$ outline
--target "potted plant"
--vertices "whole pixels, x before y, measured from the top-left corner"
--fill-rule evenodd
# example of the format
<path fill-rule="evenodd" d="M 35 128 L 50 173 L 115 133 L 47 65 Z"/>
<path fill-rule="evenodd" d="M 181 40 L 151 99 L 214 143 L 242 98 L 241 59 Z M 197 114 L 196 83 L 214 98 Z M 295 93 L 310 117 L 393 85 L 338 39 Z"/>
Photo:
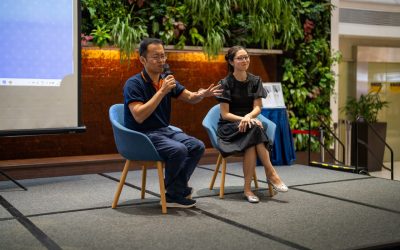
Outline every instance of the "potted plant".
<path fill-rule="evenodd" d="M 386 138 L 386 134 L 387 122 L 378 122 L 378 114 L 383 108 L 388 106 L 388 102 L 381 99 L 379 95 L 380 89 L 375 92 L 370 92 L 366 95 L 362 95 L 357 99 L 353 97 L 350 97 L 343 109 L 351 122 L 352 122 L 351 143 L 351 164 L 366 168 L 369 171 L 380 171 L 382 166 L 385 147 L 384 143 L 379 139 L 376 133 L 385 140 Z M 360 142 L 356 145 L 357 141 Z"/>

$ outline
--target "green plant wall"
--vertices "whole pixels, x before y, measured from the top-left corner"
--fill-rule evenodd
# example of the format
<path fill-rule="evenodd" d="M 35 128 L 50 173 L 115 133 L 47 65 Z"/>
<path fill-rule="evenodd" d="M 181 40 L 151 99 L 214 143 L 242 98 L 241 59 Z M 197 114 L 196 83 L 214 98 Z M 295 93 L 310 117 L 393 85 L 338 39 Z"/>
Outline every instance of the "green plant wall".
<path fill-rule="evenodd" d="M 93 36 L 93 42 L 108 40 L 109 44 L 118 46 L 126 57 L 133 51 L 131 45 L 136 46 L 143 37 L 151 36 L 162 39 L 166 44 L 172 44 L 181 49 L 186 45 L 203 46 L 204 52 L 211 56 L 217 55 L 223 47 L 229 47 L 235 45 L 257 48 L 279 48 L 286 49 L 293 48 L 296 42 L 302 35 L 300 21 L 295 11 L 295 2 L 288 0 L 260 0 L 256 1 L 240 0 L 161 0 L 157 1 L 143 0 L 131 0 L 127 1 L 119 0 L 82 0 L 82 34 Z M 103 31 L 110 31 L 108 38 Z"/>
<path fill-rule="evenodd" d="M 311 130 L 319 130 L 321 123 L 318 117 L 323 120 L 326 124 L 331 125 L 330 95 L 332 95 L 335 82 L 334 75 L 330 67 L 340 59 L 340 54 L 336 52 L 331 51 L 330 40 L 330 20 L 332 5 L 326 1 L 297 1 L 296 10 L 303 25 L 303 39 L 297 42 L 295 47 L 286 53 L 283 65 L 284 73 L 282 82 L 285 99 L 289 113 L 290 125 L 292 129 L 300 132 L 308 130 L 309 126 L 309 118 L 311 121 Z M 298 150 L 305 150 L 308 146 L 308 135 L 299 133 L 294 135 L 296 148 Z M 311 147 L 313 151 L 319 150 L 319 145 L 316 137 L 311 137 Z M 327 147 L 331 142 L 331 136 L 327 136 L 325 140 Z"/>

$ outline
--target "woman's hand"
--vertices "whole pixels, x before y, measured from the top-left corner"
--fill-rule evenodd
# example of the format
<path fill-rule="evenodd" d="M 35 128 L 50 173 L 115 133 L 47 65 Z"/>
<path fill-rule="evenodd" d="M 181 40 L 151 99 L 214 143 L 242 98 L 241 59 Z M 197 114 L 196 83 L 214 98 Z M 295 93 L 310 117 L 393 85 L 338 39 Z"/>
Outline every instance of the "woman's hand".
<path fill-rule="evenodd" d="M 255 118 L 256 119 L 253 119 L 256 125 L 260 127 L 261 128 L 263 128 L 262 122 L 259 120 Z"/>
<path fill-rule="evenodd" d="M 251 116 L 247 114 L 247 115 L 244 116 L 240 122 L 238 127 L 240 132 L 245 132 L 247 129 L 247 127 L 250 128 L 254 125 L 256 124 L 255 121 L 255 119 L 251 118 Z"/>
<path fill-rule="evenodd" d="M 247 128 L 251 128 L 253 126 L 260 126 L 258 127 L 263 128 L 262 122 L 255 118 L 251 118 L 251 116 L 249 115 L 247 115 L 243 117 L 238 126 L 240 132 L 246 132 Z"/>

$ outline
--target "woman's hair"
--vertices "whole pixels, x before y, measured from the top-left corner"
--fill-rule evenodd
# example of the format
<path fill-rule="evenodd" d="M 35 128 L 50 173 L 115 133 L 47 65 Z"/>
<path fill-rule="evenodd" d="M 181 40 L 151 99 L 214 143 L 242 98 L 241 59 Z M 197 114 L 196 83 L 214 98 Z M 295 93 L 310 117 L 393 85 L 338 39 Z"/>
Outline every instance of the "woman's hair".
<path fill-rule="evenodd" d="M 234 46 L 230 48 L 225 56 L 225 60 L 227 61 L 228 69 L 229 72 L 234 72 L 234 69 L 233 66 L 229 63 L 233 61 L 236 54 L 239 50 L 245 50 L 247 53 L 247 51 L 244 47 L 240 46 Z"/>

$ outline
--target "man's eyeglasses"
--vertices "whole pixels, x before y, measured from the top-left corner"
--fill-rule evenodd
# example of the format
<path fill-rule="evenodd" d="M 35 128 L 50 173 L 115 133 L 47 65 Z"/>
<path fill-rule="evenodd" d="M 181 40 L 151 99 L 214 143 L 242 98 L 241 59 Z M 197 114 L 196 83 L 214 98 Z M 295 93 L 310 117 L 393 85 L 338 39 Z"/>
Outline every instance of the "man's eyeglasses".
<path fill-rule="evenodd" d="M 151 59 L 155 61 L 163 61 L 167 60 L 167 56 L 165 55 L 157 55 L 149 57 Z"/>
<path fill-rule="evenodd" d="M 250 59 L 251 58 L 247 55 L 245 56 L 240 56 L 233 59 L 235 59 L 240 62 L 245 61 L 249 61 Z"/>

